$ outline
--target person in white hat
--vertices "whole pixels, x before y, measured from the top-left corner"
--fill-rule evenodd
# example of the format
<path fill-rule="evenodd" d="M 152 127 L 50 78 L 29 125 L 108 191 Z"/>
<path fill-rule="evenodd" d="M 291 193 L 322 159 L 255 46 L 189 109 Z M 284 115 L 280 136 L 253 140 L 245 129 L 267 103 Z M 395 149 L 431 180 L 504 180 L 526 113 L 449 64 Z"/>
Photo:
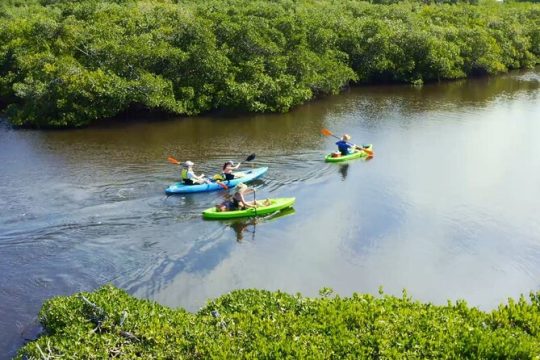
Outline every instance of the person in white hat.
<path fill-rule="evenodd" d="M 268 198 L 264 202 L 252 201 L 246 201 L 243 195 L 247 195 L 249 193 L 255 192 L 255 190 L 250 188 L 244 183 L 237 184 L 236 190 L 232 198 L 232 201 L 235 208 L 238 209 L 254 208 L 258 206 L 267 206 L 271 204 Z"/>
<path fill-rule="evenodd" d="M 182 182 L 186 185 L 193 185 L 207 183 L 211 182 L 207 179 L 205 179 L 205 174 L 202 174 L 198 176 L 194 173 L 193 169 L 194 163 L 188 160 L 189 161 L 187 161 L 183 163 L 183 167 L 181 171 L 181 178 Z"/>

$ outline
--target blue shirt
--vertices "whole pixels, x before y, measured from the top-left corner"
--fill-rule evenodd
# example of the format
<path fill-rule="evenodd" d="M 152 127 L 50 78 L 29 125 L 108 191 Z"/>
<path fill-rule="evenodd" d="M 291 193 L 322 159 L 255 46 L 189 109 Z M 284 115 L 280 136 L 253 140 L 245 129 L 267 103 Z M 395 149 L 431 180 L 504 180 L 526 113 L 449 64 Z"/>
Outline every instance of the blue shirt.
<path fill-rule="evenodd" d="M 347 155 L 351 153 L 352 151 L 352 145 L 347 142 L 343 140 L 339 140 L 341 141 L 336 142 L 336 146 L 337 145 L 339 150 L 342 154 L 343 155 Z"/>

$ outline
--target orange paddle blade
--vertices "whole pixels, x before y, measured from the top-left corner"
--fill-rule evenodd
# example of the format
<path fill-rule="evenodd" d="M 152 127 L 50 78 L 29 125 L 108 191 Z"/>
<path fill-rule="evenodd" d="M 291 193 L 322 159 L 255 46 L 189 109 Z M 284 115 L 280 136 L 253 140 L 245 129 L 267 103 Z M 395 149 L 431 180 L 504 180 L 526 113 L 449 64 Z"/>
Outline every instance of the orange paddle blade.
<path fill-rule="evenodd" d="M 324 128 L 324 129 L 321 130 L 321 134 L 325 136 L 331 136 L 334 134 L 329 130 Z"/>
<path fill-rule="evenodd" d="M 171 156 L 170 155 L 167 159 L 170 163 L 178 165 L 181 164 L 178 160 Z"/>

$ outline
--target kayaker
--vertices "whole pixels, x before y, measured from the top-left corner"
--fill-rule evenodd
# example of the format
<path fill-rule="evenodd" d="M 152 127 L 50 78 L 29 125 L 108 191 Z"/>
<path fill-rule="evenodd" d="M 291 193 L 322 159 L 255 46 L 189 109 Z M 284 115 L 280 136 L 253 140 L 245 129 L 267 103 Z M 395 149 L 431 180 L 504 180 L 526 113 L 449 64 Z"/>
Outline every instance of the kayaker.
<path fill-rule="evenodd" d="M 348 155 L 354 152 L 354 145 L 349 143 L 348 141 L 351 140 L 351 136 L 347 134 L 344 134 L 341 138 L 340 140 L 335 143 L 338 147 L 339 152 L 343 155 Z"/>
<path fill-rule="evenodd" d="M 195 185 L 200 184 L 207 183 L 211 182 L 207 179 L 205 179 L 205 175 L 203 174 L 202 174 L 198 176 L 194 173 L 193 169 L 194 163 L 188 160 L 188 161 L 184 162 L 183 164 L 183 168 L 181 171 L 181 178 L 182 182 L 186 185 Z"/>
<path fill-rule="evenodd" d="M 245 201 L 244 195 L 255 192 L 255 190 L 250 188 L 244 183 L 240 183 L 236 188 L 236 190 L 232 198 L 232 202 L 234 206 L 234 208 L 239 209 L 255 208 L 259 206 L 267 206 L 271 204 L 269 198 L 262 202 L 258 201 Z"/>
<path fill-rule="evenodd" d="M 226 201 L 221 204 L 216 206 L 216 211 L 226 211 L 243 210 L 249 208 L 255 208 L 259 206 L 267 206 L 271 203 L 269 199 L 262 202 L 258 201 L 247 201 L 243 196 L 255 191 L 254 189 L 250 189 L 245 183 L 241 183 L 235 188 L 235 192 L 231 199 Z"/>
<path fill-rule="evenodd" d="M 231 180 L 235 178 L 235 174 L 234 176 L 233 170 L 237 170 L 240 166 L 241 162 L 240 162 L 236 165 L 234 165 L 233 161 L 228 161 L 226 162 L 225 162 L 222 169 L 223 177 L 226 180 Z"/>

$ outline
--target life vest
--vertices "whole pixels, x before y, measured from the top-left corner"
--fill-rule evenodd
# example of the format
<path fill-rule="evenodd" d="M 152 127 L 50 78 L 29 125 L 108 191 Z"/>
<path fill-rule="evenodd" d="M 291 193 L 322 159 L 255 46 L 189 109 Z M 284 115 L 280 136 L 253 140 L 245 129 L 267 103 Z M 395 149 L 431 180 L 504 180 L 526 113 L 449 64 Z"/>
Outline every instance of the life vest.
<path fill-rule="evenodd" d="M 190 180 L 188 176 L 188 170 L 187 168 L 183 168 L 181 171 L 181 177 L 182 181 Z"/>

